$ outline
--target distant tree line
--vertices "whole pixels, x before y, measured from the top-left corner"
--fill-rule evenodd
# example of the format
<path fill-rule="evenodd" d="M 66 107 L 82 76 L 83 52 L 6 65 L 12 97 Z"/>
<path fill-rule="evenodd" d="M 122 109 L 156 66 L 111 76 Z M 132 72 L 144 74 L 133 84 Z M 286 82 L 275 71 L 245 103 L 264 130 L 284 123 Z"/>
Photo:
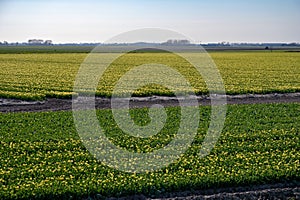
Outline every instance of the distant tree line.
<path fill-rule="evenodd" d="M 272 48 L 273 47 L 300 47 L 300 43 L 295 42 L 289 43 L 231 43 L 223 41 L 224 42 L 212 43 L 202 43 L 201 45 L 201 41 L 199 44 L 192 43 L 188 40 L 184 39 L 170 39 L 165 42 L 159 43 L 149 43 L 145 42 L 131 43 L 116 43 L 112 44 L 98 43 L 62 43 L 56 44 L 51 40 L 34 39 L 30 39 L 26 42 L 19 43 L 19 42 L 10 43 L 6 41 L 0 42 L 0 45 L 5 46 L 25 46 L 29 45 L 36 46 L 45 45 L 66 46 L 94 46 L 101 45 L 106 46 L 104 45 L 114 46 L 135 45 L 139 46 L 164 45 L 168 45 L 183 46 L 181 45 L 195 46 L 199 45 L 209 47 L 264 47 L 268 49 Z"/>

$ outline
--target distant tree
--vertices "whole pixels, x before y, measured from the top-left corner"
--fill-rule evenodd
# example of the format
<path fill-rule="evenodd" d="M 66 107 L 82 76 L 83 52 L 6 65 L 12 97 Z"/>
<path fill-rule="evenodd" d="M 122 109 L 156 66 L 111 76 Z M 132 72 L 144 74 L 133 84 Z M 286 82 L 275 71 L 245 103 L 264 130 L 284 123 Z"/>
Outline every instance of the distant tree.
<path fill-rule="evenodd" d="M 272 46 L 268 47 L 270 46 L 266 46 L 265 49 L 266 50 L 270 50 L 272 53 Z"/>
<path fill-rule="evenodd" d="M 168 40 L 164 43 L 162 44 L 173 45 L 186 45 L 190 44 L 190 41 L 185 39 L 180 40 L 178 39 L 172 39 L 174 40 L 170 39 Z"/>
<path fill-rule="evenodd" d="M 44 44 L 47 45 L 52 45 L 52 40 L 45 40 Z"/>

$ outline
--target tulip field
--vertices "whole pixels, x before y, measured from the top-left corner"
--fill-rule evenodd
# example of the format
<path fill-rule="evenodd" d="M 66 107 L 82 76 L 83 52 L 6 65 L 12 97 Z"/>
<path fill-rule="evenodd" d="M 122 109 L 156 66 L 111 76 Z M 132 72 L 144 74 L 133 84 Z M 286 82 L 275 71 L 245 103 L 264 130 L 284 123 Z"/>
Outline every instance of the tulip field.
<path fill-rule="evenodd" d="M 112 196 L 116 197 L 137 194 L 142 194 L 152 197 L 168 192 L 187 190 L 196 190 L 210 188 L 246 186 L 256 184 L 285 183 L 296 183 L 300 181 L 300 134 L 300 104 L 258 104 L 256 105 L 233 105 L 229 106 L 224 129 L 215 147 L 209 155 L 199 159 L 198 152 L 208 125 L 210 111 L 209 107 L 200 107 L 201 120 L 199 124 L 197 136 L 189 149 L 182 157 L 167 167 L 157 171 L 145 173 L 129 173 L 118 171 L 103 164 L 95 159 L 83 146 L 74 126 L 71 111 L 0 114 L 0 157 L 0 199 L 85 199 L 89 198 L 98 199 Z M 104 128 L 111 141 L 120 146 L 136 151 L 148 151 L 158 148 L 169 140 L 178 127 L 178 107 L 169 107 L 167 112 L 170 119 L 165 127 L 157 137 L 139 141 L 133 138 L 129 138 L 117 128 L 110 110 L 101 110 L 97 112 L 100 123 L 105 124 Z M 138 122 L 143 121 L 147 115 L 147 108 L 132 109 L 132 118 Z"/>
<path fill-rule="evenodd" d="M 52 53 L 37 53 L 33 54 L 0 54 L 0 97 L 7 98 L 14 98 L 30 100 L 41 100 L 48 97 L 65 98 L 71 98 L 73 93 L 73 87 L 76 75 L 81 64 L 84 60 L 87 54 L 83 53 L 62 53 L 58 54 Z M 212 52 L 209 54 L 218 68 L 222 76 L 227 94 L 266 93 L 273 93 L 300 92 L 300 54 L 295 52 Z M 102 96 L 107 97 L 111 96 L 114 86 L 119 79 L 129 70 L 134 66 L 150 62 L 161 63 L 174 68 L 180 72 L 192 84 L 195 94 L 206 94 L 208 93 L 205 83 L 199 74 L 185 61 L 172 54 L 162 53 L 131 53 L 112 63 L 110 67 L 105 71 L 97 89 L 96 96 Z M 169 96 L 173 94 L 163 88 L 150 86 L 139 91 L 134 95 L 141 96 L 158 95 Z"/>
<path fill-rule="evenodd" d="M 211 114 L 211 106 L 194 107 L 199 113 L 200 118 L 193 142 L 179 158 L 169 165 L 154 171 L 139 173 L 124 172 L 108 166 L 93 156 L 84 145 L 77 131 L 71 110 L 61 111 L 15 112 L 0 113 L 0 200 L 17 199 L 103 199 L 113 197 L 125 197 L 141 194 L 150 198 L 155 198 L 165 194 L 184 191 L 201 191 L 207 189 L 250 187 L 255 185 L 286 184 L 300 185 L 300 103 L 288 103 L 248 104 L 228 105 L 224 127 L 214 147 L 207 156 L 200 158 L 199 152 L 210 124 Z M 8 52 L 3 52 L 0 48 L 0 104 L 2 99 L 43 100 L 48 98 L 69 99 L 77 95 L 73 90 L 74 84 L 78 70 L 88 54 L 84 51 L 68 52 L 68 48 L 61 47 L 60 52 L 23 52 L 25 48 L 16 53 L 13 48 Z M 226 94 L 256 94 L 300 92 L 300 52 L 272 51 L 256 51 L 215 51 L 209 52 L 223 79 Z M 172 67 L 188 80 L 197 95 L 207 95 L 208 91 L 204 80 L 188 62 L 174 54 L 158 52 L 133 52 L 117 58 L 106 70 L 100 80 L 95 95 L 101 97 L 112 97 L 114 87 L 120 78 L 134 67 L 147 63 L 159 63 Z M 95 114 L 107 138 L 115 145 L 131 152 L 147 154 L 168 145 L 175 137 L 181 123 L 182 108 L 177 105 L 164 108 L 166 112 L 166 120 L 161 130 L 156 134 L 146 138 L 133 137 L 120 128 L 114 118 L 112 109 L 98 109 Z M 153 95 L 170 96 L 175 95 L 163 86 L 150 84 L 135 91 L 134 96 L 149 96 Z M 149 108 L 131 108 L 128 113 L 136 125 L 144 126 L 151 122 Z M 142 73 L 132 79 L 143 77 Z M 31 51 L 37 51 L 33 45 Z"/>

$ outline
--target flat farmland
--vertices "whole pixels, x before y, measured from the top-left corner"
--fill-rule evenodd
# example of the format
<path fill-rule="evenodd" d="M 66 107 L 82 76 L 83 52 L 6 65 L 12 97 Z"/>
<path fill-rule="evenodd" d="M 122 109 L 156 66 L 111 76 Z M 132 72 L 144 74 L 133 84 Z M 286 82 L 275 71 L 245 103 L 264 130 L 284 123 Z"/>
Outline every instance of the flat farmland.
<path fill-rule="evenodd" d="M 209 155 L 199 159 L 199 153 L 210 123 L 211 106 L 193 107 L 199 114 L 200 118 L 193 142 L 182 156 L 171 164 L 158 170 L 141 173 L 128 173 L 109 167 L 94 157 L 84 145 L 75 127 L 72 111 L 0 113 L 0 199 L 103 199 L 112 197 L 137 198 L 160 198 L 177 193 L 210 191 L 209 195 L 231 190 L 239 192 L 241 187 L 251 191 L 256 186 L 280 185 L 285 193 L 281 198 L 297 198 L 300 182 L 300 150 L 300 103 L 279 103 L 269 102 L 265 104 L 228 105 L 225 123 L 220 137 Z M 73 94 L 73 85 L 78 71 L 88 53 L 44 53 L 10 53 L 0 54 L 0 98 L 31 100 L 43 100 L 47 98 L 54 100 L 68 98 L 60 101 L 69 101 Z M 209 54 L 218 68 L 223 80 L 227 94 L 246 94 L 291 93 L 300 91 L 300 53 L 279 51 L 216 51 Z M 199 95 L 208 93 L 204 80 L 191 65 L 178 56 L 168 53 L 129 53 L 115 60 L 103 74 L 97 87 L 96 96 L 103 97 L 110 97 L 116 84 L 121 77 L 136 66 L 146 63 L 160 63 L 172 67 L 185 77 L 192 85 L 195 93 Z M 156 134 L 147 138 L 134 137 L 121 129 L 114 118 L 112 108 L 100 109 L 96 111 L 96 116 L 108 139 L 116 146 L 135 153 L 149 153 L 168 145 L 174 139 L 180 123 L 181 109 L 178 104 L 164 107 L 167 118 L 161 130 Z M 144 126 L 151 122 L 148 107 L 129 109 L 130 116 L 136 125 Z M 134 96 L 149 96 L 153 95 L 172 96 L 172 92 L 164 87 L 148 85 L 137 90 Z M 267 194 L 267 198 L 277 198 L 276 194 Z M 137 74 L 136 79 L 143 77 L 143 74 Z M 261 196 L 255 196 L 251 199 L 257 199 Z M 16 107 L 20 105 L 7 105 Z M 107 52 L 107 56 L 113 55 Z"/>
<path fill-rule="evenodd" d="M 155 197 L 172 192 L 190 190 L 201 190 L 209 188 L 218 192 L 218 188 L 247 186 L 277 183 L 299 185 L 300 132 L 300 104 L 255 104 L 253 105 L 229 105 L 224 129 L 216 145 L 209 155 L 200 159 L 198 154 L 209 124 L 210 112 L 210 107 L 200 107 L 199 112 L 201 119 L 197 133 L 191 146 L 182 157 L 168 166 L 154 172 L 142 173 L 127 173 L 108 167 L 93 157 L 86 149 L 82 143 L 75 128 L 71 111 L 19 113 L 0 114 L 0 199 L 100 199 L 114 196 L 118 197 L 137 194 L 142 194 L 149 197 Z M 143 139 L 130 136 L 118 128 L 109 109 L 97 111 L 97 115 L 108 137 L 114 144 L 135 152 L 148 152 L 162 147 L 172 140 L 179 124 L 180 107 L 167 107 L 168 118 L 164 127 L 161 132 L 152 137 Z M 138 124 L 149 122 L 148 109 L 131 109 L 131 116 Z"/>
<path fill-rule="evenodd" d="M 44 99 L 47 97 L 66 98 L 71 98 L 75 79 L 78 69 L 88 54 L 84 53 L 67 53 L 63 54 L 49 53 L 35 53 L 33 54 L 0 54 L 0 97 L 7 98 L 13 98 L 33 100 Z M 211 52 L 210 55 L 218 68 L 222 76 L 227 94 L 268 93 L 276 93 L 300 92 L 300 54 L 296 52 L 285 52 L 281 51 L 269 52 L 258 52 Z M 207 94 L 208 92 L 204 81 L 187 62 L 173 54 L 165 53 L 129 53 L 113 62 L 105 72 L 98 86 L 96 95 L 107 97 L 111 96 L 113 88 L 119 78 L 134 66 L 148 62 L 157 62 L 165 64 L 172 67 L 184 75 L 193 87 L 196 94 Z M 162 87 L 152 87 L 150 86 L 137 91 L 135 95 L 140 96 L 158 95 L 169 96 L 173 94 L 169 91 Z"/>

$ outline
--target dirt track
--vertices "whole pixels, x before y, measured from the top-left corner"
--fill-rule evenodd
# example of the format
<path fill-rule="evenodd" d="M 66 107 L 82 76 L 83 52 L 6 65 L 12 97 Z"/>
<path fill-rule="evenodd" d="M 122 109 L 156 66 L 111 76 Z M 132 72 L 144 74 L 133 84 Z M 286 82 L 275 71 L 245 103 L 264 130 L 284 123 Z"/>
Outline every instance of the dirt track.
<path fill-rule="evenodd" d="M 72 110 L 72 99 L 47 99 L 44 101 L 25 101 L 9 99 L 0 99 L 0 112 L 30 112 L 47 111 Z M 296 102 L 300 103 L 300 93 L 288 93 L 286 94 L 276 94 L 254 95 L 227 95 L 227 104 L 246 104 L 269 103 L 291 103 Z M 164 106 L 174 106 L 179 105 L 178 100 L 174 97 L 167 97 L 153 96 L 151 97 L 135 97 L 130 100 L 130 107 L 134 108 L 143 107 L 149 107 L 154 104 L 160 104 Z M 101 98 L 97 97 L 95 100 L 95 107 L 98 109 L 111 108 L 111 103 L 109 98 Z M 200 105 L 210 105 L 211 99 L 207 96 L 198 96 L 197 98 Z"/>
<path fill-rule="evenodd" d="M 300 191 L 299 182 L 295 183 L 281 183 L 273 184 L 257 185 L 245 187 L 225 188 L 212 189 L 195 191 L 189 191 L 169 193 L 158 195 L 158 197 L 147 197 L 143 195 L 137 195 L 129 196 L 121 198 L 109 198 L 109 200 L 137 200 L 135 199 L 144 200 L 197 200 L 195 199 L 204 200 L 220 200 L 218 199 L 226 200 L 230 199 L 239 200 L 275 200 L 284 199 L 296 200 L 300 199 Z"/>

